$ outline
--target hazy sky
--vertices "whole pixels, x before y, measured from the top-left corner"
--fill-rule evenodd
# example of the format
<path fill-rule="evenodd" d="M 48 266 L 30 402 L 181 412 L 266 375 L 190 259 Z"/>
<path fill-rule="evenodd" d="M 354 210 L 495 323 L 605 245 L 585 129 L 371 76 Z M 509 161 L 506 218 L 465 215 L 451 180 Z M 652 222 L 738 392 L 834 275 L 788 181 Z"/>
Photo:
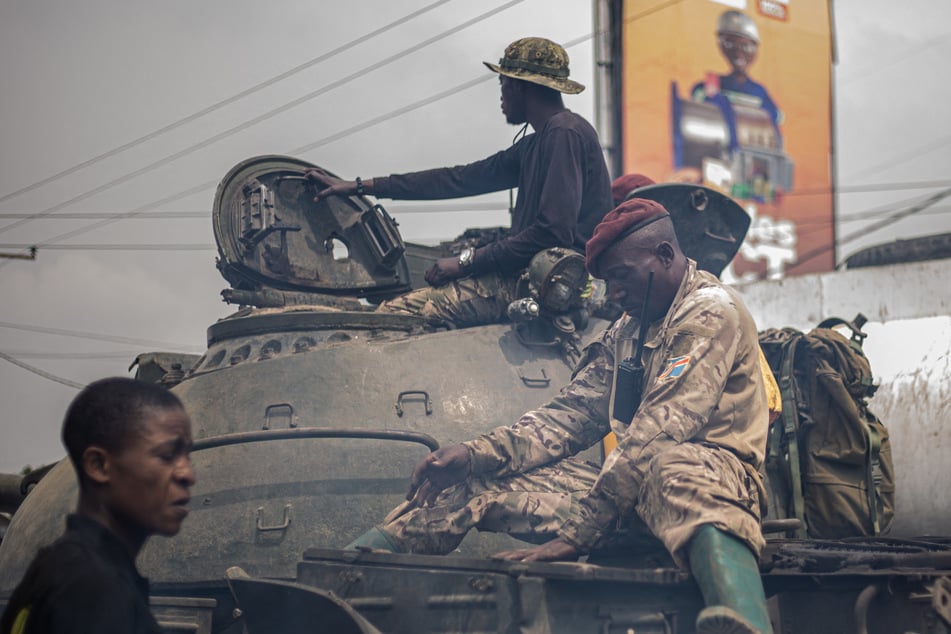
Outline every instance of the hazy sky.
<path fill-rule="evenodd" d="M 68 382 L 87 383 L 103 376 L 124 374 L 137 353 L 154 350 L 203 351 L 206 326 L 233 311 L 217 295 L 227 285 L 215 269 L 210 213 L 215 183 L 237 162 L 258 154 L 293 154 L 346 176 L 367 176 L 469 161 L 509 145 L 514 131 L 500 116 L 497 81 L 479 62 L 497 60 L 508 41 L 527 35 L 542 35 L 561 42 L 579 41 L 592 32 L 590 3 L 580 0 L 407 1 L 183 0 L 143 3 L 114 0 L 0 0 L 0 252 L 18 252 L 14 245 L 46 244 L 35 261 L 0 260 L 0 352 Z M 839 185 L 941 181 L 950 185 L 951 139 L 944 113 L 951 97 L 945 61 L 951 56 L 951 4 L 945 0 L 837 0 L 836 142 Z M 0 359 L 0 473 L 61 458 L 58 431 L 63 411 L 77 390 Z M 400 213 L 397 203 L 388 204 L 408 241 L 449 238 L 466 227 L 504 224 L 506 196 L 493 195 L 480 202 L 497 202 L 500 212 Z M 895 188 L 891 191 L 840 196 L 840 237 L 862 229 L 869 222 L 853 220 L 857 214 L 916 199 L 938 190 Z M 867 244 L 951 229 L 951 202 L 842 246 L 839 259 Z M 588 38 L 569 48 L 574 78 L 592 87 L 592 43 Z M 592 118 L 593 90 L 565 99 L 569 108 Z M 365 36 L 409 14 L 438 5 L 380 36 Z M 137 140 L 218 104 L 215 110 L 142 142 Z M 104 214 L 143 212 L 142 217 L 104 223 Z M 266 82 L 273 82 L 232 103 L 230 98 Z M 109 156 L 79 169 L 71 169 L 104 153 Z M 43 215 L 24 223 L 12 214 Z M 453 93 L 452 88 L 484 78 L 482 82 Z M 68 169 L 66 176 L 35 185 Z M 326 55 L 357 41 L 341 54 Z"/>

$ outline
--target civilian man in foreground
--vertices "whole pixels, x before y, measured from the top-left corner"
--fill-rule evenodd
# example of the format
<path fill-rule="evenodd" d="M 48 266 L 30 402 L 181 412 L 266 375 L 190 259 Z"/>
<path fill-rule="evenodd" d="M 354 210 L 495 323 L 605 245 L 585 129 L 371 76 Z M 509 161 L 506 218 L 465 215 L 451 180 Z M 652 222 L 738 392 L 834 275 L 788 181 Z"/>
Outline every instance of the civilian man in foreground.
<path fill-rule="evenodd" d="M 98 380 L 85 388 L 70 404 L 62 427 L 62 439 L 79 479 L 79 502 L 76 514 L 68 516 L 66 533 L 53 544 L 39 552 L 12 595 L 0 622 L 1 634 L 157 634 L 161 631 L 149 609 L 148 581 L 139 575 L 134 560 L 150 535 L 175 536 L 188 512 L 189 488 L 196 482 L 189 455 L 192 443 L 191 423 L 179 399 L 163 387 L 126 378 Z"/>
<path fill-rule="evenodd" d="M 442 448 L 423 459 L 414 470 L 408 501 L 348 547 L 382 548 L 398 552 L 449 553 L 471 529 L 503 531 L 541 546 L 500 553 L 495 557 L 525 561 L 569 560 L 619 541 L 619 526 L 649 531 L 663 543 L 678 564 L 692 571 L 707 605 L 698 617 L 697 632 L 771 632 L 757 560 L 764 543 L 759 521 L 766 505 L 762 476 L 768 419 L 756 326 L 737 294 L 683 255 L 666 209 L 654 202 L 633 197 L 606 215 L 587 244 L 587 266 L 592 275 L 606 279 L 609 297 L 626 311 L 586 352 L 571 381 L 552 402 L 526 414 L 511 427 L 500 427 L 475 440 Z M 612 429 L 620 442 L 599 469 L 572 456 L 593 445 Z"/>

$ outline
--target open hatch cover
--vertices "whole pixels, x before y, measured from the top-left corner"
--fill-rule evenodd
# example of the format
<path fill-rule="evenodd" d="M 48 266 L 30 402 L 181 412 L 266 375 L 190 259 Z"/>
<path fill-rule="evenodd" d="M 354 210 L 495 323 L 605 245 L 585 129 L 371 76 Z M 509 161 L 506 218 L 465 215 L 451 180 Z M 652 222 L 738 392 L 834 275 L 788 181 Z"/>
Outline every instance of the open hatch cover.
<path fill-rule="evenodd" d="M 751 218 L 741 206 L 731 198 L 711 188 L 690 184 L 675 184 L 665 183 L 638 188 L 627 196 L 653 200 L 664 206 L 670 214 L 682 251 L 698 263 L 698 268 L 711 272 L 718 277 L 738 252 L 751 223 Z"/>
<path fill-rule="evenodd" d="M 303 175 L 313 169 L 334 175 L 310 163 L 288 156 L 268 155 L 245 160 L 231 169 L 218 186 L 213 209 L 214 230 L 219 252 L 218 268 L 234 289 L 256 291 L 270 288 L 297 292 L 384 298 L 402 293 L 410 289 L 410 274 L 404 255 L 404 246 L 395 222 L 382 207 L 361 196 L 329 197 L 315 203 L 313 199 L 319 188 Z"/>

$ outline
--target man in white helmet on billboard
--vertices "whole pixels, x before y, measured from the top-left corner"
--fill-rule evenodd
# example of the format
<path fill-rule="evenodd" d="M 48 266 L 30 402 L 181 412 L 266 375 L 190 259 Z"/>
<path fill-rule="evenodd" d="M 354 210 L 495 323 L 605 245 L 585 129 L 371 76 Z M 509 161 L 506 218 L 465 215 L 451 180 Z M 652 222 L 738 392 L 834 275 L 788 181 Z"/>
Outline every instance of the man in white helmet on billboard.
<path fill-rule="evenodd" d="M 713 103 L 719 106 L 728 122 L 735 121 L 732 105 L 742 105 L 760 109 L 768 113 L 776 129 L 781 149 L 782 143 L 779 127 L 783 119 L 782 112 L 770 96 L 766 88 L 752 79 L 749 74 L 749 69 L 755 59 L 760 43 L 759 33 L 756 25 L 750 17 L 738 10 L 729 10 L 722 13 L 718 21 L 716 34 L 720 51 L 730 66 L 730 73 L 723 75 L 709 74 L 705 80 L 695 84 L 691 91 L 693 101 Z"/>

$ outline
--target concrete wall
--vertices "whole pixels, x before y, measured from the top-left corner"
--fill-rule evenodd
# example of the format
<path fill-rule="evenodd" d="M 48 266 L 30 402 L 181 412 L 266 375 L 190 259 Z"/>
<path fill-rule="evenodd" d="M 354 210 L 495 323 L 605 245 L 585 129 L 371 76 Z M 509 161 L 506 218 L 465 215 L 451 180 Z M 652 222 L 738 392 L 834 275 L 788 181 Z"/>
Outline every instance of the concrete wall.
<path fill-rule="evenodd" d="M 951 286 L 948 279 L 949 260 L 936 261 L 859 269 L 738 286 L 760 329 L 787 326 L 807 330 L 826 317 L 834 316 L 851 319 L 860 311 L 871 321 L 862 329 L 869 335 L 864 347 L 880 387 L 869 406 L 889 428 L 896 474 L 896 517 L 891 533 L 898 536 L 951 535 L 951 360 Z"/>
<path fill-rule="evenodd" d="M 934 261 L 859 269 L 789 278 L 777 281 L 767 281 L 738 286 L 760 329 L 787 326 L 805 329 L 813 326 L 826 317 L 835 316 L 850 319 L 861 311 L 871 322 L 888 322 L 898 320 L 951 315 L 951 286 L 948 273 L 951 261 L 947 260 Z"/>

